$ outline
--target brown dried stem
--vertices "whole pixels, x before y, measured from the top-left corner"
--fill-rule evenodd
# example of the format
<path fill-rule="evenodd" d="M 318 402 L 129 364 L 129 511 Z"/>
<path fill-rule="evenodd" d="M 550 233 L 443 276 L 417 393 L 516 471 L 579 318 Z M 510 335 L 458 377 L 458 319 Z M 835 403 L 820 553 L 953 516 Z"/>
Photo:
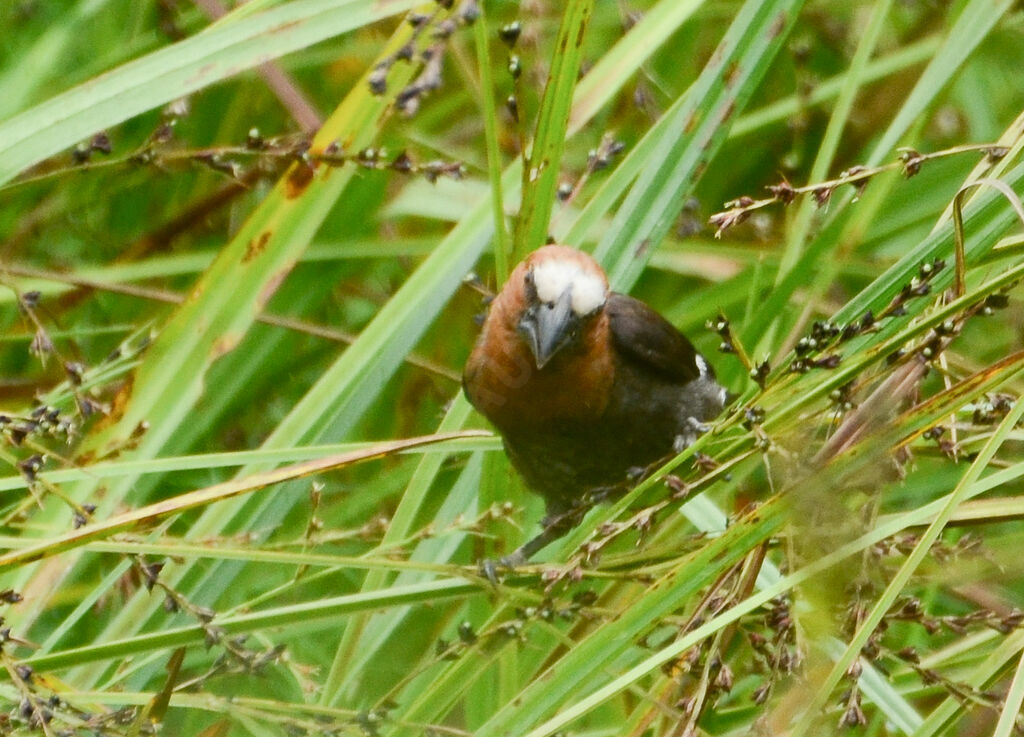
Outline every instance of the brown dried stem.
<path fill-rule="evenodd" d="M 744 196 L 725 203 L 726 209 L 711 216 L 708 223 L 716 227 L 716 237 L 720 237 L 724 231 L 744 221 L 755 211 L 779 203 L 787 205 L 800 195 L 813 195 L 820 207 L 829 203 L 835 190 L 844 185 L 852 185 L 860 193 L 872 178 L 884 172 L 901 169 L 907 178 L 914 176 L 925 162 L 970 152 L 982 152 L 993 161 L 1000 159 L 1009 151 L 1006 147 L 995 144 L 966 144 L 935 152 L 924 154 L 910 148 L 900 148 L 898 160 L 875 167 L 854 166 L 842 172 L 837 178 L 818 183 L 795 187 L 784 179 L 778 184 L 768 186 L 771 197 L 760 199 Z"/>

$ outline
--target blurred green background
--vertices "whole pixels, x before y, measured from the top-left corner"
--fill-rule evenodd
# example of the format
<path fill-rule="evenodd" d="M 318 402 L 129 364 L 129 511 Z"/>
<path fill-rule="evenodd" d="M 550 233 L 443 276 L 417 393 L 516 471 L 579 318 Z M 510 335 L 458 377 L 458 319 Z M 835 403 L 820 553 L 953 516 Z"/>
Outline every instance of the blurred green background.
<path fill-rule="evenodd" d="M 0 723 L 9 734 L 398 735 L 1007 734 L 1022 728 L 1020 472 L 1021 304 L 1012 287 L 1020 277 L 1024 9 L 1009 0 L 831 2 L 654 0 L 429 2 L 354 0 L 227 3 L 9 0 L 0 6 L 0 542 L 5 634 Z M 676 459 L 675 475 L 691 489 L 685 506 L 654 480 L 617 505 L 597 510 L 570 536 L 495 588 L 477 574 L 477 560 L 509 551 L 536 531 L 542 508 L 511 473 L 497 437 L 475 432 L 394 454 L 382 443 L 487 426 L 460 397 L 460 374 L 486 303 L 467 277 L 494 291 L 510 265 L 549 237 L 595 252 L 619 289 L 641 296 L 691 337 L 739 399 L 710 435 Z M 879 385 L 919 360 L 929 374 L 869 417 L 855 442 L 830 450 L 829 439 Z M 870 309 L 879 329 L 826 340 L 805 359 L 842 355 L 839 367 L 791 371 L 795 345 L 822 319 L 853 326 Z M 965 291 L 940 318 L 956 264 L 951 208 L 963 184 L 998 178 L 965 194 Z M 334 470 L 306 480 L 267 476 L 274 467 L 343 454 Z M 704 325 L 721 313 L 748 362 L 717 350 L 723 338 Z M 791 203 L 754 203 L 782 181 L 800 189 Z M 713 214 L 750 207 L 740 223 L 716 233 Z M 892 302 L 915 277 L 931 294 Z M 861 190 L 849 184 L 857 166 L 878 167 Z M 749 374 L 763 360 L 771 366 L 762 389 Z M 943 260 L 934 279 L 918 267 Z"/>

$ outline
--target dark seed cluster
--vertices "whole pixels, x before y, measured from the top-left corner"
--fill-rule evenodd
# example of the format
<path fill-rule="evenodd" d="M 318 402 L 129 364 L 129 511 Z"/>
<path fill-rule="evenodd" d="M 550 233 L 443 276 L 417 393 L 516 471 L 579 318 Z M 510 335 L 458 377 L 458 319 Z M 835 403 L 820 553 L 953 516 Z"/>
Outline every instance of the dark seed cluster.
<path fill-rule="evenodd" d="M 936 259 L 931 262 L 926 262 L 921 264 L 918 275 L 913 278 L 910 283 L 905 285 L 886 308 L 880 313 L 879 317 L 898 316 L 906 314 L 906 304 L 914 298 L 926 296 L 932 292 L 932 279 L 946 267 L 945 261 L 941 259 Z"/>
<path fill-rule="evenodd" d="M 573 593 L 569 598 L 557 599 L 547 595 L 539 604 L 516 607 L 515 616 L 481 630 L 476 629 L 471 622 L 464 620 L 458 624 L 453 637 L 441 638 L 435 642 L 434 653 L 438 660 L 450 661 L 468 656 L 474 652 L 485 651 L 495 644 L 505 640 L 526 641 L 531 623 L 539 622 L 550 624 L 560 621 L 571 623 L 591 617 L 591 611 L 598 601 L 596 593 L 586 588 Z"/>
<path fill-rule="evenodd" d="M 408 19 L 413 28 L 413 38 L 392 55 L 380 61 L 371 72 L 368 81 L 371 92 L 378 96 L 385 94 L 388 88 L 388 75 L 397 62 L 410 62 L 417 58 L 423 64 L 420 73 L 396 95 L 395 105 L 406 117 L 417 113 L 425 97 L 442 86 L 443 61 L 448 41 L 459 27 L 471 25 L 479 16 L 478 0 L 463 0 L 454 16 L 448 14 L 455 2 L 439 2 L 442 11 L 430 15 L 414 14 Z M 432 42 L 423 49 L 425 34 L 430 36 Z"/>
<path fill-rule="evenodd" d="M 137 165 L 154 166 L 164 170 L 176 163 L 185 162 L 200 166 L 243 184 L 265 176 L 278 176 L 291 162 L 299 162 L 311 171 L 320 163 L 333 167 L 351 165 L 370 170 L 386 170 L 405 175 L 422 176 L 432 183 L 443 177 L 461 179 L 465 174 L 465 166 L 460 162 L 437 160 L 419 162 L 406 150 L 393 155 L 380 148 L 367 148 L 352 152 L 344 151 L 338 142 L 330 143 L 322 152 L 312 151 L 310 138 L 304 134 L 265 137 L 257 127 L 249 129 L 245 142 L 239 146 L 222 146 L 193 150 L 185 148 L 176 149 L 155 145 L 152 139 L 145 147 L 129 155 L 125 160 Z M 39 335 L 33 349 L 39 354 L 50 350 L 45 335 Z"/>
<path fill-rule="evenodd" d="M 606 133 L 602 137 L 599 147 L 589 150 L 586 168 L 575 184 L 567 181 L 562 182 L 555 193 L 559 201 L 564 202 L 572 201 L 580 191 L 582 187 L 592 174 L 607 168 L 625 149 L 625 144 Z"/>
<path fill-rule="evenodd" d="M 101 153 L 108 156 L 113 150 L 111 140 L 106 132 L 101 131 L 97 133 L 87 142 L 80 143 L 72 150 L 72 162 L 77 165 L 88 162 L 91 158 L 93 153 Z"/>
<path fill-rule="evenodd" d="M 725 353 L 735 353 L 735 347 L 730 322 L 721 312 L 716 319 L 710 320 L 706 323 L 706 327 L 719 335 L 722 341 L 719 347 L 719 351 Z"/>
<path fill-rule="evenodd" d="M 723 210 L 711 216 L 708 223 L 716 229 L 715 237 L 720 237 L 723 232 L 743 222 L 756 210 L 775 204 L 788 205 L 801 195 L 810 195 L 818 207 L 827 206 L 838 188 L 848 185 L 854 188 L 856 198 L 860 197 L 871 179 L 883 172 L 899 169 L 908 178 L 917 174 L 926 161 L 971 152 L 981 152 L 991 164 L 1006 155 L 1008 151 L 1006 147 L 988 144 L 959 146 L 930 154 L 924 154 L 909 148 L 899 149 L 897 161 L 877 167 L 857 165 L 844 170 L 836 179 L 795 188 L 787 179 L 766 187 L 771 197 L 760 199 L 745 196 L 726 202 Z"/>
<path fill-rule="evenodd" d="M 976 402 L 972 415 L 972 422 L 977 425 L 992 425 L 998 423 L 1009 413 L 1015 398 L 1006 394 L 996 393 L 985 396 Z"/>
<path fill-rule="evenodd" d="M 735 354 L 752 380 L 763 389 L 771 369 L 769 361 L 765 359 L 755 365 L 750 358 L 737 337 L 732 331 L 730 322 L 726 316 L 720 313 L 715 319 L 707 321 L 706 328 L 718 334 L 721 340 L 718 350 L 723 353 Z"/>
<path fill-rule="evenodd" d="M 0 435 L 12 446 L 21 447 L 30 439 L 39 441 L 57 439 L 65 442 L 74 435 L 76 428 L 75 422 L 63 414 L 58 408 L 41 405 L 35 408 L 26 416 L 11 414 L 0 414 Z M 29 462 L 29 458 L 20 462 L 26 466 L 25 470 L 31 468 L 33 475 L 42 466 L 42 460 Z"/>
<path fill-rule="evenodd" d="M 465 166 L 459 162 L 436 160 L 421 162 L 415 161 L 405 149 L 392 156 L 384 148 L 370 148 L 362 149 L 353 156 L 346 156 L 338 143 L 328 145 L 322 155 L 310 155 L 311 160 L 325 163 L 332 166 L 340 166 L 351 162 L 363 169 L 376 170 L 389 170 L 400 174 L 420 175 L 432 183 L 443 177 L 461 181 L 465 174 Z"/>
<path fill-rule="evenodd" d="M 835 369 L 841 364 L 842 358 L 838 353 L 826 353 L 839 344 L 876 329 L 881 319 L 906 315 L 906 305 L 912 300 L 930 294 L 934 277 L 946 267 L 942 258 L 920 264 L 917 275 L 899 291 L 877 317 L 872 310 L 866 311 L 862 317 L 845 325 L 841 326 L 830 320 L 814 322 L 809 334 L 800 338 L 794 348 L 797 358 L 790 363 L 789 371 L 793 373 L 805 373 L 813 369 Z M 941 346 L 937 343 L 931 346 L 925 345 L 922 350 L 926 359 L 934 358 L 941 350 Z M 886 358 L 892 363 L 898 360 L 905 354 L 897 351 Z M 950 334 L 955 332 L 955 325 L 951 323 L 947 326 L 939 327 L 939 333 L 944 329 Z"/>

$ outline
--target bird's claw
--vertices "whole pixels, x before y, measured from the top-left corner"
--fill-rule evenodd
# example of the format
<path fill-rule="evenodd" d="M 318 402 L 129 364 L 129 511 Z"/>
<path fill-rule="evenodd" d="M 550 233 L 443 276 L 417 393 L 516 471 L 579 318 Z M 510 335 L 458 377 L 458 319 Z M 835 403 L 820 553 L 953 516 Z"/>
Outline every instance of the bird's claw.
<path fill-rule="evenodd" d="M 634 484 L 639 482 L 643 479 L 650 469 L 648 467 L 640 466 L 630 466 L 626 472 L 626 476 L 628 483 Z"/>
<path fill-rule="evenodd" d="M 696 417 L 691 416 L 686 418 L 685 423 L 687 429 L 675 437 L 673 444 L 673 452 L 680 453 L 695 442 L 703 434 L 711 430 L 712 426 L 697 419 Z"/>
<path fill-rule="evenodd" d="M 686 422 L 693 430 L 699 434 L 704 434 L 712 429 L 712 425 L 699 420 L 695 417 L 691 416 L 687 418 Z"/>
<path fill-rule="evenodd" d="M 484 558 L 479 563 L 479 573 L 488 579 L 488 580 L 492 585 L 497 586 L 498 582 L 497 567 L 500 562 L 490 558 Z"/>
<path fill-rule="evenodd" d="M 503 568 L 513 573 L 517 568 L 526 564 L 533 555 L 550 543 L 559 538 L 569 529 L 576 525 L 593 503 L 571 508 L 569 510 L 550 513 L 542 522 L 543 528 L 541 533 L 523 544 L 509 555 L 496 559 L 483 559 L 479 564 L 479 572 L 495 586 L 498 582 L 498 568 Z"/>
<path fill-rule="evenodd" d="M 486 558 L 480 561 L 479 566 L 479 572 L 488 579 L 491 584 L 496 586 L 499 582 L 498 573 L 499 567 L 513 573 L 517 567 L 522 565 L 527 562 L 526 556 L 524 556 L 520 548 L 511 554 L 497 559 L 490 558 Z"/>

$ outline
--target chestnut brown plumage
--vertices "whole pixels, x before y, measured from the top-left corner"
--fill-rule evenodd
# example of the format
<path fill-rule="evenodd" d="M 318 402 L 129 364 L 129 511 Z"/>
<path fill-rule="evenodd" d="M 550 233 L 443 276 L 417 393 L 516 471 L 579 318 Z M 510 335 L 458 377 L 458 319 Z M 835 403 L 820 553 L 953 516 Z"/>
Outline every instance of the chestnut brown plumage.
<path fill-rule="evenodd" d="M 522 547 L 503 562 L 518 564 L 563 532 L 567 521 L 585 500 L 599 499 L 624 488 L 637 474 L 693 442 L 709 420 L 720 414 L 727 396 L 707 362 L 676 328 L 643 302 L 609 291 L 606 274 L 590 255 L 566 246 L 550 245 L 540 248 L 518 265 L 491 304 L 480 335 L 464 369 L 463 385 L 469 401 L 499 430 L 511 462 L 531 489 L 545 498 L 548 513 L 543 534 Z"/>

